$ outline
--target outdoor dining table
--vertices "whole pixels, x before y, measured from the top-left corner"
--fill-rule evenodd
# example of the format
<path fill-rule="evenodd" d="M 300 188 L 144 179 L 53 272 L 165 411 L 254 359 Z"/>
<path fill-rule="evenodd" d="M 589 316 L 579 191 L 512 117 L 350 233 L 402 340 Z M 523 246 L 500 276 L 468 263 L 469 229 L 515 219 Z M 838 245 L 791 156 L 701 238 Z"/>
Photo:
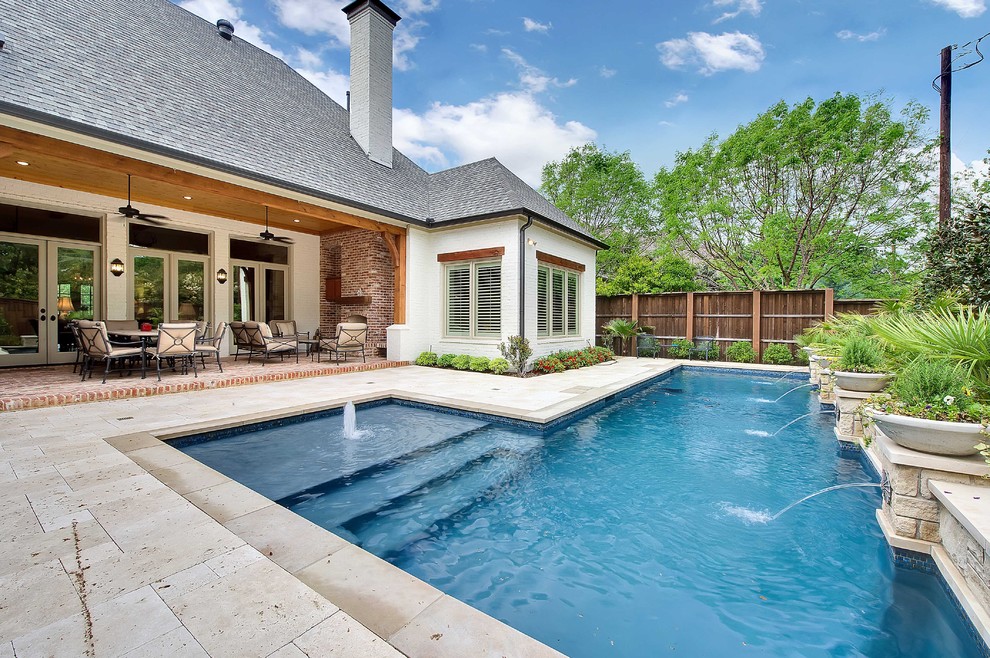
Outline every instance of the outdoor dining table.
<path fill-rule="evenodd" d="M 119 337 L 130 339 L 130 340 L 139 339 L 141 343 L 141 359 L 142 361 L 141 374 L 142 379 L 146 378 L 147 352 L 147 348 L 150 340 L 158 337 L 159 333 L 157 329 L 147 331 L 139 329 L 115 329 L 107 332 L 109 335 Z"/>

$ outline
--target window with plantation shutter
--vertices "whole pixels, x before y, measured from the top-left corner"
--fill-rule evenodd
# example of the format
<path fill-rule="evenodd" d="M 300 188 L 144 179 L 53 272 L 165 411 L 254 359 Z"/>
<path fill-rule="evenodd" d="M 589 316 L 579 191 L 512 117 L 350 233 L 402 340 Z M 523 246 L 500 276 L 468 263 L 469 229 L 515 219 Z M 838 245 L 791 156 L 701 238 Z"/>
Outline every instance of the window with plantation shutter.
<path fill-rule="evenodd" d="M 549 335 L 549 268 L 540 266 L 537 271 L 537 318 L 538 336 L 545 336 Z"/>
<path fill-rule="evenodd" d="M 565 273 L 561 270 L 552 270 L 551 275 L 552 284 L 551 295 L 551 331 L 553 335 L 559 336 L 564 334 L 564 306 L 565 302 L 564 285 Z"/>
<path fill-rule="evenodd" d="M 476 335 L 488 337 L 501 337 L 501 264 L 479 264 L 475 267 L 476 275 Z"/>
<path fill-rule="evenodd" d="M 445 267 L 445 335 L 453 337 L 501 338 L 501 263 L 490 262 L 466 262 Z"/>
<path fill-rule="evenodd" d="M 566 331 L 567 335 L 577 335 L 578 331 L 578 278 L 576 274 L 568 273 L 567 278 L 566 303 Z"/>
<path fill-rule="evenodd" d="M 471 300 L 471 266 L 448 266 L 446 281 L 447 285 L 446 296 L 446 334 L 452 336 L 466 336 L 470 335 L 471 324 L 470 320 Z"/>
<path fill-rule="evenodd" d="M 540 265 L 537 270 L 537 321 L 538 337 L 549 337 L 576 336 L 580 334 L 579 320 L 580 290 L 580 274 L 569 270 L 559 269 L 545 265 Z"/>

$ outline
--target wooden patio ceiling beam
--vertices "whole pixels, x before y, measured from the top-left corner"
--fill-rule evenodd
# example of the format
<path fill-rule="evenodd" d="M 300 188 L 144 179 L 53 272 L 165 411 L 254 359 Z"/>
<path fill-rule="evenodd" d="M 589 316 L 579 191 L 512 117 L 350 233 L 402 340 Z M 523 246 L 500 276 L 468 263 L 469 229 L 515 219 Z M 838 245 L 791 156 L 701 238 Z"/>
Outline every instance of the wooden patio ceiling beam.
<path fill-rule="evenodd" d="M 340 212 L 317 205 L 242 186 L 136 159 L 0 125 L 0 148 L 14 148 L 116 172 L 185 187 L 190 190 L 219 195 L 326 221 L 393 235 L 405 236 L 405 228 Z"/>

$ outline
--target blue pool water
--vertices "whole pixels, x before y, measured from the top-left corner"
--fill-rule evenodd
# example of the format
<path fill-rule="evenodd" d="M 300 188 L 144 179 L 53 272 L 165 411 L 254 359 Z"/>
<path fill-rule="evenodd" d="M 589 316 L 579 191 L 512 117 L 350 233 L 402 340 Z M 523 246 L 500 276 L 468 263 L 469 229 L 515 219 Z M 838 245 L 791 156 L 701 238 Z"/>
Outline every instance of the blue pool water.
<path fill-rule="evenodd" d="M 878 488 L 842 489 L 811 499 L 769 523 L 767 517 L 801 497 L 832 485 L 872 481 L 857 459 L 839 457 L 831 430 L 831 416 L 817 413 L 817 403 L 805 389 L 769 403 L 800 381 L 683 370 L 563 429 L 545 435 L 432 411 L 394 405 L 358 409 L 358 426 L 369 433 L 357 441 L 342 438 L 340 415 L 188 445 L 182 450 L 441 589 L 574 657 L 679 655 L 686 656 L 980 656 L 935 576 L 894 568 L 873 514 L 881 499 Z M 806 412 L 812 414 L 772 437 L 776 430 Z"/>

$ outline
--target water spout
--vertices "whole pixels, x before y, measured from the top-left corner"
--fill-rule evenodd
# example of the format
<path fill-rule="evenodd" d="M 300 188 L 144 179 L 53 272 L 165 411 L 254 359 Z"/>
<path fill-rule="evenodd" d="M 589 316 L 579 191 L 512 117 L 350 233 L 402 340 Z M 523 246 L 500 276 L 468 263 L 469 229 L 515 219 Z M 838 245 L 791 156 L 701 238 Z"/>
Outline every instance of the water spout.
<path fill-rule="evenodd" d="M 882 488 L 882 484 L 878 483 L 851 483 L 832 486 L 821 490 L 804 497 L 799 500 L 792 503 L 771 516 L 769 520 L 772 521 L 777 519 L 789 510 L 803 502 L 812 498 L 831 491 L 848 488 Z"/>
<path fill-rule="evenodd" d="M 345 405 L 343 411 L 343 436 L 347 439 L 358 439 L 364 437 L 366 432 L 357 429 L 356 422 L 356 409 L 353 401 L 348 401 Z"/>
<path fill-rule="evenodd" d="M 771 437 L 776 435 L 788 427 L 801 420 L 807 417 L 812 415 L 825 413 L 830 414 L 835 412 L 832 410 L 822 410 L 815 412 L 810 412 L 802 415 L 798 417 L 786 424 L 770 435 Z"/>
<path fill-rule="evenodd" d="M 774 403 L 778 402 L 793 391 L 803 388 L 817 385 L 818 384 L 809 383 L 803 384 L 795 387 L 789 390 L 783 394 L 773 401 Z"/>

